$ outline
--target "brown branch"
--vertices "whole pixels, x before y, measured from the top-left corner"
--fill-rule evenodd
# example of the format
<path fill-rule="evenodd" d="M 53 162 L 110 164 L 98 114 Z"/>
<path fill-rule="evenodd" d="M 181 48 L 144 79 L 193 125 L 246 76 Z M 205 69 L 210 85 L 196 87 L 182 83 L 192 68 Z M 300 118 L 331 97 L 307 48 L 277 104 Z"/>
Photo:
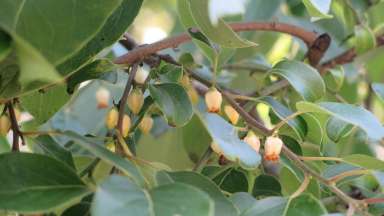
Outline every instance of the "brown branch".
<path fill-rule="evenodd" d="M 349 63 L 353 61 L 357 55 L 355 48 L 352 48 L 348 50 L 333 58 L 332 59 L 325 62 L 318 67 L 319 72 L 323 75 L 324 74 L 330 69 L 335 67 L 335 66 Z M 384 35 L 382 35 L 376 37 L 377 47 L 380 46 L 384 45 Z"/>
<path fill-rule="evenodd" d="M 122 96 L 119 102 L 119 113 L 118 118 L 117 129 L 119 130 L 120 134 L 122 134 L 123 128 L 123 119 L 125 111 L 125 107 L 127 102 L 127 99 L 129 95 L 133 81 L 134 78 L 138 69 L 138 63 L 135 63 L 131 68 L 129 74 L 125 88 Z"/>
<path fill-rule="evenodd" d="M 291 35 L 299 38 L 305 42 L 309 48 L 317 38 L 316 33 L 308 31 L 300 27 L 288 24 L 271 22 L 272 23 L 262 22 L 250 22 L 246 23 L 234 23 L 229 26 L 236 32 L 249 31 L 253 31 L 257 30 L 262 31 L 273 31 L 290 34 Z M 139 47 L 126 54 L 115 59 L 114 63 L 119 64 L 127 64 L 129 65 L 135 62 L 141 61 L 148 56 L 157 52 L 164 49 L 177 47 L 181 44 L 191 41 L 191 37 L 187 33 L 183 33 L 183 34 L 165 39 L 145 46 Z"/>
<path fill-rule="evenodd" d="M 20 148 L 19 143 L 19 138 L 21 138 L 23 146 L 24 144 L 25 146 L 25 141 L 22 133 L 20 130 L 17 120 L 12 100 L 10 101 L 8 101 L 6 105 L 10 117 L 13 136 L 12 151 L 16 151 L 15 152 L 19 151 Z"/>

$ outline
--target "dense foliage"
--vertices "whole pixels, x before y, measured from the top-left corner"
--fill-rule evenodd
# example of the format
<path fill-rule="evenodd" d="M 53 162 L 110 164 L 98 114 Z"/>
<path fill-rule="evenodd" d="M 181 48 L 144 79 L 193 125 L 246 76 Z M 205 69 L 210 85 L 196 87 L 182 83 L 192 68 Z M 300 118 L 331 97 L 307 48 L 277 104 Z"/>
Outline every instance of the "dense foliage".
<path fill-rule="evenodd" d="M 374 0 L 164 0 L 1 0 L 0 5 L 0 104 L 2 111 L 0 118 L 0 215 L 131 215 L 182 216 L 328 215 L 384 215 L 384 209 L 384 75 L 384 1 Z M 146 37 L 160 41 L 145 41 Z M 156 37 L 169 34 L 166 39 Z"/>

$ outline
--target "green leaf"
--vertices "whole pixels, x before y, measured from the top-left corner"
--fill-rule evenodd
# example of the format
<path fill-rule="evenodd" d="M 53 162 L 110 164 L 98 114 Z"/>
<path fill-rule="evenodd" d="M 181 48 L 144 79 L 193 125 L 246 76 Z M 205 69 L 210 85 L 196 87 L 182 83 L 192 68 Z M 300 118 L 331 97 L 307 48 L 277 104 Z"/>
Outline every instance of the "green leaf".
<path fill-rule="evenodd" d="M 311 101 L 311 102 L 316 101 L 322 98 L 325 94 L 325 86 L 324 82 L 322 78 L 316 70 L 312 67 L 302 62 L 289 60 L 284 60 L 279 62 L 272 68 L 271 73 L 282 77 L 288 80 L 288 81 L 297 92 L 302 96 L 304 100 Z"/>
<path fill-rule="evenodd" d="M 259 175 L 255 180 L 252 192 L 252 195 L 256 197 L 261 196 L 277 196 L 281 195 L 281 186 L 278 180 L 274 177 L 270 175 Z"/>
<path fill-rule="evenodd" d="M 62 162 L 74 169 L 75 169 L 74 161 L 71 152 L 70 152 L 63 147 L 58 144 L 51 136 L 46 135 L 42 135 L 32 140 L 36 143 L 33 146 L 33 148 L 39 148 L 41 152 Z"/>
<path fill-rule="evenodd" d="M 149 89 L 151 96 L 159 106 L 168 121 L 169 125 L 180 127 L 185 125 L 192 117 L 193 113 L 192 109 L 192 105 L 186 92 L 183 87 L 175 83 L 164 83 L 162 84 L 153 84 L 149 85 Z"/>
<path fill-rule="evenodd" d="M 225 23 L 222 19 L 218 19 L 217 23 L 213 24 L 210 19 L 208 6 L 209 2 L 205 0 L 188 0 L 190 12 L 199 30 L 212 41 L 224 47 L 233 48 L 238 48 L 254 46 L 256 45 L 255 43 L 242 39 L 231 29 L 229 25 Z"/>
<path fill-rule="evenodd" d="M 182 67 L 170 64 L 165 64 L 158 70 L 159 76 L 162 82 L 169 82 L 176 83 L 180 81 L 183 75 Z"/>
<path fill-rule="evenodd" d="M 312 143 L 319 145 L 321 144 L 324 138 L 324 130 L 322 126 L 322 125 L 317 117 L 309 113 L 304 113 L 306 114 L 299 115 L 305 120 L 307 127 L 307 129 L 306 140 Z"/>
<path fill-rule="evenodd" d="M 7 153 L 0 155 L 0 209 L 8 211 L 15 211 L 21 213 L 29 213 L 48 212 L 60 207 L 63 207 L 72 204 L 90 192 L 86 186 L 72 169 L 57 160 L 50 157 L 38 154 L 22 153 Z"/>
<path fill-rule="evenodd" d="M 281 197 L 270 197 L 256 201 L 256 203 L 241 216 L 257 216 L 261 215 L 276 216 L 288 216 L 305 215 L 309 215 L 320 216 L 326 214 L 327 212 L 325 208 L 319 200 L 308 194 L 303 194 L 293 199 L 289 199 Z"/>
<path fill-rule="evenodd" d="M 384 129 L 381 124 L 373 114 L 361 107 L 354 106 L 354 105 L 338 103 L 334 102 L 321 102 L 317 104 L 306 102 L 299 102 L 295 105 L 299 111 L 307 112 L 324 113 L 329 114 L 339 119 L 357 126 L 364 130 L 370 138 L 377 140 L 381 139 L 384 135 Z"/>
<path fill-rule="evenodd" d="M 289 109 L 285 106 L 273 98 L 274 97 L 267 96 L 265 97 L 260 98 L 260 101 L 266 104 L 271 107 L 271 108 L 280 120 L 283 120 L 294 113 Z M 287 123 L 287 125 L 291 128 L 292 128 L 299 138 L 303 139 L 305 136 L 307 132 L 307 127 L 305 121 L 300 117 L 296 117 L 292 119 L 290 119 Z"/>
<path fill-rule="evenodd" d="M 20 0 L 5 0 L 0 3 L 0 7 L 5 12 L 0 14 L 0 29 L 4 31 L 11 36 L 13 40 L 12 47 L 15 53 L 14 57 L 18 63 L 20 72 L 19 83 L 22 88 L 12 91 L 12 94 L 1 94 L 1 97 L 12 97 L 44 86 L 51 83 L 59 81 L 96 56 L 100 51 L 116 42 L 126 30 L 136 16 L 141 5 L 142 0 L 112 0 L 107 2 L 100 0 L 71 1 L 61 0 L 53 2 L 48 0 L 37 1 L 39 2 Z M 68 17 L 68 11 L 72 13 Z M 40 13 L 40 17 L 35 15 Z M 40 11 L 44 11 L 43 15 Z"/>
<path fill-rule="evenodd" d="M 381 1 L 376 4 L 372 6 L 367 9 L 366 13 L 369 23 L 370 27 L 372 28 L 375 33 L 382 33 L 384 26 L 384 17 L 382 13 L 382 12 L 384 9 L 384 2 Z"/>
<path fill-rule="evenodd" d="M 251 207 L 256 201 L 256 200 L 253 196 L 248 193 L 244 192 L 237 192 L 239 193 L 235 193 L 230 196 L 229 199 L 237 208 L 240 212 L 240 214 L 242 213 Z"/>
<path fill-rule="evenodd" d="M 359 25 L 355 26 L 355 49 L 358 55 L 365 52 L 375 47 L 376 45 L 376 38 L 374 34 L 370 28 L 366 26 L 362 25 Z"/>
<path fill-rule="evenodd" d="M 146 216 L 154 216 L 153 205 L 148 193 L 130 181 L 126 177 L 114 175 L 112 175 L 101 184 L 97 188 L 92 204 L 91 211 L 92 215 L 99 216 L 111 215 L 118 216 L 135 216 L 139 215 Z"/>
<path fill-rule="evenodd" d="M 4 136 L 0 136 L 0 153 L 10 152 L 11 150 L 11 146 L 8 141 L 8 139 Z"/>
<path fill-rule="evenodd" d="M 20 98 L 21 104 L 30 114 L 34 116 L 33 123 L 34 125 L 38 126 L 48 121 L 56 112 L 60 110 L 70 98 L 70 96 L 67 92 L 65 85 L 61 84 L 62 85 L 57 85 L 53 87 L 43 91 L 35 91 Z"/>
<path fill-rule="evenodd" d="M 334 117 L 330 117 L 327 122 L 326 128 L 328 137 L 333 141 L 337 143 L 340 139 L 348 135 L 351 131 L 353 127 L 353 125 L 346 123 L 348 122 L 343 121 L 338 118 Z"/>
<path fill-rule="evenodd" d="M 271 216 L 280 216 L 284 215 L 287 203 L 288 203 L 288 199 L 281 197 L 270 197 L 256 201 L 256 203 L 250 208 L 243 213 L 242 216 L 262 216 L 266 215 Z"/>
<path fill-rule="evenodd" d="M 343 161 L 350 164 L 358 166 L 363 168 L 375 170 L 384 171 L 384 161 L 378 159 L 367 155 L 357 154 L 352 154 L 354 155 L 349 155 L 342 158 Z"/>
<path fill-rule="evenodd" d="M 122 171 L 132 179 L 137 184 L 141 186 L 145 186 L 145 180 L 138 169 L 135 164 L 130 161 L 119 156 L 115 154 L 103 147 L 97 144 L 90 139 L 79 135 L 71 131 L 67 131 L 63 133 L 78 145 L 87 150 L 96 156 L 109 163 Z"/>
<path fill-rule="evenodd" d="M 329 13 L 329 12 L 332 1 L 333 0 L 302 0 L 303 4 L 304 4 L 308 11 L 308 12 L 314 21 L 321 19 L 328 18 L 332 18 L 333 16 L 327 13 Z"/>
<path fill-rule="evenodd" d="M 372 83 L 371 87 L 372 87 L 373 90 L 378 97 L 383 103 L 384 101 L 384 84 L 380 83 Z"/>
<path fill-rule="evenodd" d="M 211 139 L 208 133 L 202 124 L 200 120 L 197 115 L 194 115 L 187 125 L 186 125 L 181 129 L 183 145 L 189 157 L 193 162 L 197 163 L 198 161 L 207 149 L 209 147 Z M 200 141 L 196 142 L 195 138 L 199 136 L 199 140 Z"/>
<path fill-rule="evenodd" d="M 207 194 L 196 188 L 192 186 L 180 183 L 171 183 L 169 184 L 162 185 L 151 190 L 150 194 L 154 204 L 154 210 L 156 216 L 168 216 L 172 215 L 195 216 L 197 215 L 202 216 L 214 216 L 214 204 Z"/>
<path fill-rule="evenodd" d="M 207 193 L 214 202 L 214 211 L 216 216 L 228 216 L 237 215 L 237 211 L 231 202 L 223 195 L 218 187 L 206 177 L 194 172 L 181 171 L 179 172 L 171 172 L 167 174 L 176 182 L 178 182 L 191 185 Z"/>
<path fill-rule="evenodd" d="M 323 78 L 328 88 L 335 92 L 338 92 L 341 88 L 343 85 L 345 75 L 344 70 L 342 66 L 337 66 L 339 67 L 332 68 L 328 70 L 328 74 L 327 72 Z"/>
<path fill-rule="evenodd" d="M 238 138 L 237 131 L 234 126 L 230 124 L 217 114 L 207 113 L 197 113 L 201 119 L 204 125 L 207 129 L 214 142 L 218 144 L 224 155 L 228 160 L 234 161 L 238 161 L 243 168 L 248 169 L 253 169 L 257 168 L 261 161 L 260 155 L 255 151 L 247 144 L 243 141 Z"/>
<path fill-rule="evenodd" d="M 0 30 L 0 62 L 10 54 L 11 50 L 11 42 L 12 40 L 10 36 L 4 32 Z"/>
<path fill-rule="evenodd" d="M 110 60 L 106 59 L 98 59 L 86 65 L 78 70 L 69 77 L 68 76 L 67 87 L 67 92 L 72 93 L 73 93 L 78 84 L 85 81 L 93 79 L 97 79 L 106 74 L 113 72 L 117 69 L 118 69 L 118 66 L 113 64 Z"/>
<path fill-rule="evenodd" d="M 327 212 L 327 211 L 321 202 L 317 199 L 311 195 L 307 194 L 304 194 L 291 200 L 288 207 L 285 215 L 288 216 L 306 215 L 317 216 L 321 216 L 328 213 Z"/>

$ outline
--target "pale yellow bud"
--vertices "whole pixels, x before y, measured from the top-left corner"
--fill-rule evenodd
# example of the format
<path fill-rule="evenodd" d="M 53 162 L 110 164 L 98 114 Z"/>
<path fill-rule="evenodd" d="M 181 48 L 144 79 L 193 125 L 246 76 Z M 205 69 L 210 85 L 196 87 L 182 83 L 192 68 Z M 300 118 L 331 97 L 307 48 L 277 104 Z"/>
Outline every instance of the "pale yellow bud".
<path fill-rule="evenodd" d="M 266 160 L 275 162 L 279 160 L 279 156 L 282 149 L 283 143 L 283 142 L 280 138 L 276 137 L 268 137 L 265 142 L 264 149 L 264 159 Z"/>
<path fill-rule="evenodd" d="M 239 119 L 239 115 L 237 111 L 231 106 L 230 105 L 226 105 L 224 108 L 224 112 L 225 112 L 228 118 L 232 124 L 236 125 Z"/>
<path fill-rule="evenodd" d="M 122 135 L 124 138 L 128 136 L 131 125 L 131 120 L 129 116 L 128 115 L 124 115 L 122 123 Z"/>
<path fill-rule="evenodd" d="M 104 109 L 108 107 L 109 100 L 110 96 L 110 92 L 106 88 L 100 87 L 96 92 L 97 108 L 100 109 Z"/>
<path fill-rule="evenodd" d="M 149 72 L 148 71 L 143 69 L 144 68 L 139 67 L 135 75 L 134 79 L 136 83 L 140 84 L 144 84 L 149 74 Z"/>
<path fill-rule="evenodd" d="M 260 146 L 260 139 L 251 131 L 249 131 L 246 136 L 245 138 L 244 136 L 244 142 L 245 142 L 250 146 L 257 152 L 259 152 Z"/>
<path fill-rule="evenodd" d="M 116 108 L 112 108 L 107 114 L 105 122 L 106 122 L 106 125 L 108 129 L 112 129 L 116 127 L 118 120 L 118 112 Z"/>
<path fill-rule="evenodd" d="M 185 73 L 180 81 L 181 85 L 186 88 L 189 88 L 191 83 L 190 80 L 189 76 L 186 74 Z"/>
<path fill-rule="evenodd" d="M 139 125 L 139 127 L 142 132 L 142 133 L 147 134 L 149 133 L 152 128 L 153 124 L 153 119 L 149 116 L 144 116 L 142 120 Z"/>
<path fill-rule="evenodd" d="M 7 135 L 11 127 L 11 122 L 8 116 L 6 115 L 1 115 L 0 118 L 0 135 L 5 136 Z"/>
<path fill-rule="evenodd" d="M 193 87 L 189 87 L 187 90 L 187 93 L 189 97 L 192 104 L 195 105 L 199 102 L 199 96 L 197 92 Z"/>
<path fill-rule="evenodd" d="M 211 146 L 212 151 L 219 155 L 223 155 L 223 152 L 217 143 L 213 142 L 212 141 L 210 148 Z"/>
<path fill-rule="evenodd" d="M 139 89 L 133 89 L 130 93 L 128 97 L 127 102 L 129 109 L 136 115 L 139 113 L 144 103 L 144 97 L 142 91 Z"/>
<path fill-rule="evenodd" d="M 215 88 L 211 88 L 205 95 L 205 101 L 207 106 L 207 110 L 208 112 L 217 113 L 220 111 L 222 100 L 222 96 L 220 92 Z"/>

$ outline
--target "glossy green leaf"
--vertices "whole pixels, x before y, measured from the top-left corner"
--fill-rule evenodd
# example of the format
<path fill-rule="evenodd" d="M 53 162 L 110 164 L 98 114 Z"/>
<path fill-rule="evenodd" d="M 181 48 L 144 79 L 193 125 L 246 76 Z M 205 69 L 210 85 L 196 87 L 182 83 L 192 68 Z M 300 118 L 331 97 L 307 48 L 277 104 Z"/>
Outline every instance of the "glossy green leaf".
<path fill-rule="evenodd" d="M 100 145 L 97 144 L 90 139 L 79 135 L 71 131 L 67 131 L 63 133 L 71 140 L 76 144 L 87 150 L 96 156 L 109 163 L 122 171 L 131 178 L 132 178 L 135 183 L 142 186 L 146 184 L 145 180 L 138 169 L 135 164 L 130 161 L 119 156 L 113 153 Z"/>
<path fill-rule="evenodd" d="M 381 1 L 376 4 L 370 7 L 366 12 L 370 27 L 374 30 L 375 33 L 382 33 L 384 26 L 384 17 L 382 13 L 382 12 L 384 9 L 384 2 Z"/>
<path fill-rule="evenodd" d="M 252 195 L 256 197 L 261 196 L 277 196 L 281 195 L 281 186 L 278 180 L 274 177 L 270 175 L 259 175 L 255 180 L 252 192 Z"/>
<path fill-rule="evenodd" d="M 149 85 L 149 89 L 151 96 L 159 106 L 168 121 L 169 125 L 180 127 L 185 125 L 192 117 L 193 113 L 192 109 L 192 105 L 188 96 L 188 95 L 183 87 L 175 83 L 165 83 L 161 84 L 153 84 Z"/>
<path fill-rule="evenodd" d="M 348 1 L 340 0 L 332 0 L 331 8 L 333 13 L 338 20 L 342 23 L 344 28 L 346 32 L 353 32 L 354 27 L 356 23 L 358 20 L 357 14 L 355 10 Z"/>
<path fill-rule="evenodd" d="M 320 145 L 322 142 L 323 141 L 325 132 L 320 121 L 317 117 L 312 114 L 308 113 L 304 113 L 306 114 L 299 115 L 305 120 L 307 127 L 307 133 L 305 139 L 310 142 L 314 144 Z"/>
<path fill-rule="evenodd" d="M 260 101 L 266 104 L 271 107 L 271 108 L 280 120 L 282 120 L 295 113 L 289 109 L 278 101 L 273 98 L 274 97 L 267 96 L 265 97 L 260 98 Z M 295 118 L 288 120 L 287 125 L 294 130 L 294 131 L 298 136 L 299 138 L 303 139 L 305 136 L 307 132 L 307 127 L 305 121 L 300 117 L 295 117 Z"/>
<path fill-rule="evenodd" d="M 157 216 L 168 216 L 172 215 L 195 216 L 197 215 L 202 216 L 214 216 L 214 204 L 212 200 L 207 194 L 200 190 L 192 186 L 186 184 L 178 183 L 171 183 L 169 184 L 162 185 L 151 190 L 150 194 L 153 201 L 155 214 Z"/>
<path fill-rule="evenodd" d="M 75 167 L 73 159 L 71 152 L 67 150 L 55 141 L 51 136 L 46 135 L 42 135 L 33 139 L 34 144 L 33 148 L 39 148 L 39 150 L 43 153 L 60 161 L 66 164 L 70 167 L 75 169 Z"/>
<path fill-rule="evenodd" d="M 171 82 L 176 83 L 180 81 L 183 75 L 182 67 L 170 64 L 165 64 L 158 70 L 159 76 L 162 82 Z"/>
<path fill-rule="evenodd" d="M 304 4 L 313 20 L 317 20 L 325 18 L 332 18 L 332 15 L 328 14 L 329 12 L 332 1 L 333 0 L 302 0 L 303 4 Z"/>
<path fill-rule="evenodd" d="M 240 212 L 240 214 L 244 212 L 252 206 L 256 201 L 256 200 L 251 194 L 244 192 L 237 192 L 239 193 L 235 193 L 230 196 L 229 199 L 237 208 Z"/>
<path fill-rule="evenodd" d="M 60 207 L 63 207 L 72 204 L 90 192 L 86 186 L 72 169 L 57 160 L 50 157 L 38 154 L 22 153 L 7 153 L 0 155 L 0 209 L 10 211 L 16 211 L 20 213 L 27 213 L 48 212 Z"/>
<path fill-rule="evenodd" d="M 327 212 L 325 208 L 319 200 L 308 194 L 304 194 L 292 199 L 280 197 L 270 197 L 256 201 L 256 203 L 241 216 L 257 216 L 262 215 L 277 216 L 288 216 L 305 215 L 309 215 L 320 216 L 326 214 Z"/>
<path fill-rule="evenodd" d="M 355 49 L 358 54 L 364 53 L 365 52 L 375 47 L 376 45 L 376 38 L 374 34 L 369 27 L 361 25 L 357 25 L 356 27 L 355 25 Z"/>
<path fill-rule="evenodd" d="M 184 149 L 185 149 L 189 157 L 192 161 L 196 163 L 199 160 L 206 150 L 210 145 L 211 139 L 208 133 L 197 116 L 198 115 L 194 115 L 187 125 L 184 126 L 181 130 Z M 196 142 L 195 138 L 199 136 L 199 140 L 200 141 Z"/>
<path fill-rule="evenodd" d="M 289 205 L 286 211 L 286 216 L 308 215 L 315 216 L 321 216 L 328 213 L 327 212 L 327 211 L 321 202 L 317 199 L 311 195 L 307 194 L 304 194 L 291 200 L 290 199 Z"/>
<path fill-rule="evenodd" d="M 342 66 L 337 66 L 339 67 L 332 68 L 328 70 L 328 74 L 327 72 L 324 77 L 323 77 L 326 84 L 329 89 L 335 92 L 339 91 L 341 88 L 343 84 L 345 76 L 344 70 Z"/>
<path fill-rule="evenodd" d="M 198 113 L 198 116 L 201 118 L 204 125 L 207 129 L 214 142 L 217 143 L 223 152 L 224 156 L 229 160 L 234 161 L 238 161 L 243 168 L 248 169 L 255 169 L 261 163 L 261 158 L 259 154 L 255 151 L 247 144 L 243 141 L 238 138 L 237 132 L 236 128 L 221 117 L 219 115 L 210 113 Z"/>
<path fill-rule="evenodd" d="M 112 175 L 101 184 L 97 188 L 92 204 L 91 211 L 92 215 L 99 216 L 111 215 L 118 216 L 135 216 L 139 215 L 146 216 L 154 216 L 153 205 L 148 193 L 125 177 L 122 176 Z"/>
<path fill-rule="evenodd" d="M 196 24 L 199 29 L 206 36 L 212 41 L 224 47 L 238 48 L 245 47 L 255 46 L 256 44 L 252 42 L 242 39 L 232 30 L 228 24 L 226 24 L 220 17 L 217 21 L 217 23 L 212 23 L 212 20 L 210 20 L 209 9 L 209 2 L 205 0 L 188 0 L 190 10 Z"/>
<path fill-rule="evenodd" d="M 364 130 L 370 138 L 378 140 L 384 136 L 384 128 L 378 120 L 373 114 L 361 107 L 356 106 L 352 105 L 333 102 L 321 102 L 317 104 L 306 102 L 299 102 L 295 105 L 299 111 L 308 112 L 325 113 L 357 126 Z"/>
<path fill-rule="evenodd" d="M 14 0 L 5 0 L 0 3 L 3 13 L 0 14 L 0 28 L 12 37 L 14 42 L 12 48 L 16 54 L 14 57 L 17 61 L 19 66 L 16 70 L 20 70 L 20 76 L 13 83 L 21 85 L 21 89 L 15 89 L 8 94 L 1 94 L 1 98 L 15 96 L 22 93 L 39 88 L 51 83 L 59 81 L 96 56 L 100 51 L 109 46 L 119 39 L 136 16 L 141 5 L 142 0 L 113 0 L 105 2 L 100 0 L 72 1 L 61 0 L 53 2 L 48 0 L 34 1 Z M 68 16 L 68 11 L 71 11 L 71 16 Z M 42 15 L 41 11 L 47 12 Z M 42 16 L 35 16 L 40 13 Z"/>
<path fill-rule="evenodd" d="M 342 159 L 344 162 L 364 168 L 368 169 L 384 171 L 384 161 L 381 160 L 367 155 L 357 154 L 352 154 L 354 155 L 349 155 L 342 158 Z"/>
<path fill-rule="evenodd" d="M 66 86 L 62 84 L 63 85 L 57 85 L 51 88 L 49 88 L 43 91 L 35 91 L 20 98 L 21 104 L 34 118 L 32 124 L 37 126 L 42 124 L 49 120 L 56 112 L 60 110 L 70 98 L 70 95 L 67 93 Z"/>
<path fill-rule="evenodd" d="M 371 86 L 373 90 L 380 100 L 384 102 L 384 84 L 380 83 L 373 83 Z"/>
<path fill-rule="evenodd" d="M 335 117 L 330 117 L 328 121 L 327 122 L 326 128 L 328 137 L 333 141 L 337 143 L 341 138 L 347 136 L 350 131 L 351 131 L 353 127 L 354 126 L 350 124 Z"/>
<path fill-rule="evenodd" d="M 214 203 L 214 211 L 216 216 L 233 216 L 237 215 L 237 211 L 231 202 L 223 195 L 218 187 L 210 180 L 206 177 L 194 172 L 179 171 L 181 172 L 171 172 L 167 174 L 176 182 L 178 182 L 191 185 L 195 187 L 200 189 L 208 194 Z"/>
<path fill-rule="evenodd" d="M 244 212 L 241 216 L 262 216 L 266 215 L 271 216 L 280 216 L 284 215 L 287 203 L 288 203 L 288 199 L 281 197 L 270 197 L 256 201 L 256 203 L 250 208 Z"/>
<path fill-rule="evenodd" d="M 320 99 L 324 96 L 325 92 L 325 86 L 324 82 L 322 78 L 316 70 L 312 67 L 302 62 L 288 60 L 284 60 L 279 62 L 272 68 L 271 73 L 282 77 L 288 80 L 288 81 L 292 86 L 305 100 L 310 101 L 315 101 Z"/>
<path fill-rule="evenodd" d="M 73 93 L 75 89 L 80 83 L 88 80 L 101 78 L 102 76 L 112 72 L 119 68 L 118 67 L 118 66 L 113 64 L 110 60 L 106 59 L 98 59 L 86 65 L 78 70 L 70 76 L 68 77 L 67 84 L 67 90 L 69 93 Z"/>

